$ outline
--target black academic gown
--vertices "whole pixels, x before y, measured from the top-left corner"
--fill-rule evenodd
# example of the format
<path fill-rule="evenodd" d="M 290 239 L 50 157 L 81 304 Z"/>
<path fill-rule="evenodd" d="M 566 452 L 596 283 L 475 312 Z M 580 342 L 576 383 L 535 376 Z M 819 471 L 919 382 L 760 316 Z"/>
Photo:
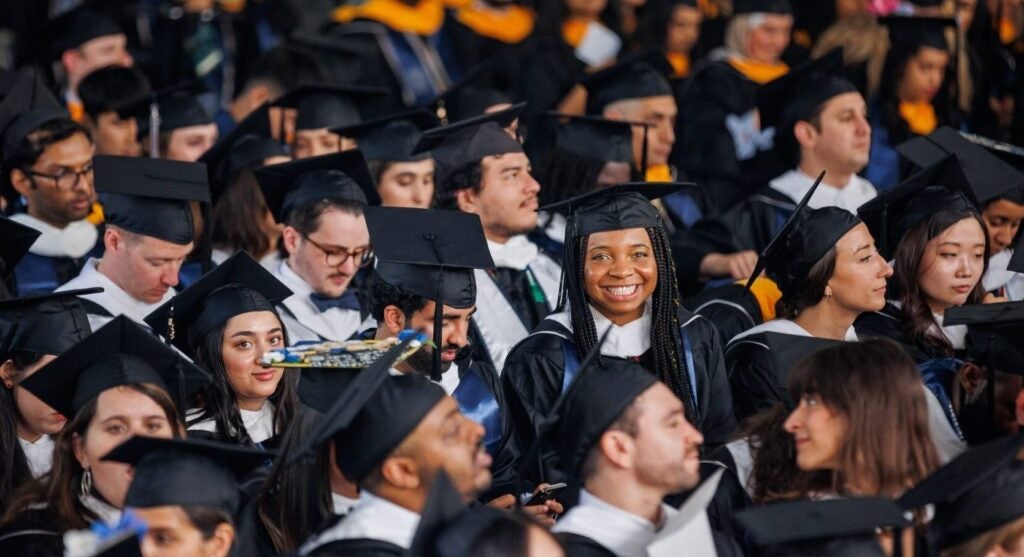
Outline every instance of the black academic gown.
<path fill-rule="evenodd" d="M 896 342 L 902 346 L 917 364 L 933 359 L 946 357 L 949 355 L 940 352 L 933 347 L 914 341 L 908 336 L 903 327 L 905 317 L 902 311 L 888 302 L 881 311 L 862 313 L 854 323 L 854 327 L 858 337 L 862 340 L 869 338 L 887 338 Z"/>
<path fill-rule="evenodd" d="M 405 555 L 406 551 L 400 547 L 384 541 L 368 539 L 345 539 L 328 543 L 316 548 L 307 555 L 311 557 L 399 557 Z"/>
<path fill-rule="evenodd" d="M 15 521 L 0 531 L 0 555 L 23 557 L 64 557 L 63 535 L 53 530 L 51 526 L 52 521 L 46 509 L 30 509 L 21 514 Z"/>
<path fill-rule="evenodd" d="M 565 374 L 564 348 L 573 345 L 573 337 L 569 330 L 553 320 L 546 319 L 533 333 L 514 348 L 507 359 L 502 381 L 509 409 L 523 456 L 536 439 L 539 426 L 561 393 Z M 705 446 L 713 447 L 726 442 L 736 429 L 731 397 L 717 334 L 712 324 L 705 319 L 680 307 L 680 320 L 693 348 L 694 372 L 698 397 L 698 409 L 702 421 L 698 426 L 705 437 Z M 542 457 L 543 468 L 539 470 L 534 465 L 528 468 L 531 479 L 552 482 L 569 481 L 575 479 L 562 470 L 553 452 L 547 451 Z"/>
<path fill-rule="evenodd" d="M 745 288 L 745 283 L 729 283 L 719 286 L 706 288 L 698 294 L 683 301 L 684 307 L 704 317 L 713 323 L 718 331 L 721 345 L 726 347 L 734 337 L 743 332 L 763 323 L 764 319 L 760 305 L 753 293 Z"/>
<path fill-rule="evenodd" d="M 563 532 L 556 534 L 556 538 L 561 542 L 565 550 L 566 557 L 616 557 L 616 555 L 595 541 L 587 537 L 576 534 Z"/>
<path fill-rule="evenodd" d="M 734 341 L 727 346 L 724 355 L 730 386 L 733 396 L 733 407 L 738 421 L 742 422 L 748 418 L 767 409 L 780 401 L 792 408 L 793 402 L 787 389 L 788 377 L 781 377 L 773 362 L 771 350 L 763 333 L 755 333 Z"/>

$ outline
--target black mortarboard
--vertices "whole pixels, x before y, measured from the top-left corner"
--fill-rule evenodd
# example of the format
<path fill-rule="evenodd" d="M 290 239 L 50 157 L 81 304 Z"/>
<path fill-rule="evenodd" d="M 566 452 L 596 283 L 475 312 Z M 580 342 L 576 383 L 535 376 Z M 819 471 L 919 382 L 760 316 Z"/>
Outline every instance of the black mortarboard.
<path fill-rule="evenodd" d="M 431 108 L 442 123 L 446 124 L 484 115 L 486 110 L 499 104 L 513 104 L 513 100 L 506 94 L 491 86 L 494 64 L 491 60 L 474 66 L 464 73 L 461 78 L 432 100 L 426 103 L 427 107 Z"/>
<path fill-rule="evenodd" d="M 448 174 L 468 164 L 481 161 L 484 157 L 509 153 L 523 152 L 523 146 L 505 130 L 520 115 L 526 103 L 520 103 L 504 110 L 452 123 L 447 126 L 432 129 L 423 133 L 413 153 L 430 151 L 437 166 L 435 173 L 438 177 L 437 183 L 444 184 Z"/>
<path fill-rule="evenodd" d="M 209 202 L 210 198 L 207 170 L 205 164 L 147 158 L 97 155 L 93 159 L 96 189 L 101 194 L 106 222 L 131 232 L 153 237 L 184 246 L 193 241 L 195 233 L 190 201 Z"/>
<path fill-rule="evenodd" d="M 584 77 L 581 82 L 587 91 L 586 113 L 600 115 L 608 105 L 622 100 L 674 95 L 673 90 L 665 76 L 670 74 L 670 67 L 662 54 L 655 53 L 642 56 L 633 56 L 620 61 L 614 65 Z"/>
<path fill-rule="evenodd" d="M 913 50 L 922 47 L 930 47 L 946 51 L 951 49 L 946 37 L 946 30 L 950 28 L 956 29 L 957 25 L 956 20 L 951 18 L 930 17 L 887 16 L 878 18 L 878 22 L 888 28 L 890 41 L 894 47 L 901 47 Z"/>
<path fill-rule="evenodd" d="M 162 343 L 151 333 L 121 314 L 19 384 L 60 413 L 71 419 L 83 405 L 107 389 L 122 385 L 146 383 L 153 383 L 166 389 L 174 401 L 182 401 L 210 379 L 210 375 L 190 362 L 186 361 L 176 352 Z"/>
<path fill-rule="evenodd" d="M 550 118 L 559 120 L 555 125 L 555 147 L 563 151 L 585 158 L 609 162 L 625 162 L 633 166 L 632 127 L 637 124 L 595 116 L 582 116 L 554 113 L 547 113 Z"/>
<path fill-rule="evenodd" d="M 935 163 L 949 155 L 955 155 L 960 166 L 982 208 L 989 202 L 1009 194 L 1019 198 L 1024 187 L 1024 174 L 983 147 L 967 139 L 950 127 L 944 125 L 927 136 L 918 137 L 897 146 L 896 150 L 905 158 L 918 167 L 923 168 Z"/>
<path fill-rule="evenodd" d="M 788 388 L 790 374 L 796 366 L 817 352 L 843 344 L 843 342 L 830 339 L 772 332 L 767 332 L 763 334 L 769 347 L 775 374 L 776 384 L 781 389 L 782 401 L 789 409 L 795 408 L 795 403 L 789 395 Z"/>
<path fill-rule="evenodd" d="M 29 250 L 41 233 L 33 228 L 21 224 L 7 217 L 0 215 L 0 282 L 5 281 L 8 275 L 12 274 L 16 265 Z"/>
<path fill-rule="evenodd" d="M 660 216 L 651 201 L 696 185 L 691 183 L 667 182 L 663 183 L 645 182 L 635 182 L 600 189 L 585 193 L 570 199 L 551 204 L 538 209 L 544 211 L 556 211 L 566 214 L 568 219 L 565 241 L 568 246 L 574 239 L 598 232 L 636 228 L 650 228 L 663 226 Z"/>
<path fill-rule="evenodd" d="M 787 502 L 768 505 L 739 512 L 734 518 L 748 533 L 749 538 L 756 547 L 769 548 L 768 555 L 804 556 L 823 555 L 847 557 L 881 557 L 885 555 L 878 541 L 877 532 L 879 528 L 907 528 L 911 522 L 903 509 L 892 500 L 880 498 L 843 498 L 827 500 Z"/>
<path fill-rule="evenodd" d="M 291 210 L 306 203 L 327 200 L 350 202 L 367 205 L 379 205 L 380 199 L 374 182 L 361 151 L 355 149 L 346 151 L 257 168 L 255 174 L 267 205 L 278 222 L 283 222 Z"/>
<path fill-rule="evenodd" d="M 891 260 L 899 241 L 912 228 L 940 211 L 979 211 L 979 204 L 956 157 L 950 155 L 908 178 L 892 189 L 885 192 L 858 208 L 858 215 L 868 227 L 882 255 Z"/>
<path fill-rule="evenodd" d="M 191 348 L 209 332 L 239 314 L 260 311 L 274 311 L 275 304 L 290 296 L 293 292 L 245 252 L 240 251 L 204 275 L 200 279 L 146 316 L 145 321 L 155 332 L 167 338 L 186 354 L 192 353 Z"/>
<path fill-rule="evenodd" d="M 484 507 L 471 510 L 465 503 L 448 476 L 443 470 L 439 470 L 433 481 L 407 557 L 460 557 L 472 554 L 472 548 L 493 524 L 504 519 L 511 519 L 506 513 L 498 509 Z"/>
<path fill-rule="evenodd" d="M 132 108 L 125 111 L 126 116 L 129 113 L 137 118 L 138 128 L 138 137 L 144 137 L 149 134 L 152 124 L 151 109 L 156 108 L 159 134 L 182 128 L 212 124 L 213 120 L 197 96 L 209 91 L 202 81 L 192 81 L 155 92 Z"/>
<path fill-rule="evenodd" d="M 199 158 L 198 162 L 206 164 L 209 172 L 214 202 L 233 174 L 244 168 L 254 168 L 262 165 L 264 160 L 276 156 L 287 156 L 286 150 L 272 137 L 269 116 L 269 105 L 264 103 L 245 118 L 230 132 L 221 138 Z"/>
<path fill-rule="evenodd" d="M 820 109 L 825 102 L 838 95 L 857 91 L 856 87 L 843 76 L 843 52 L 841 47 L 832 50 L 816 59 L 810 60 L 794 68 L 786 74 L 759 87 L 757 91 L 757 99 L 762 128 L 777 127 L 777 133 L 792 134 L 792 127 L 796 122 L 812 118 Z"/>
<path fill-rule="evenodd" d="M 990 138 L 975 134 L 960 131 L 960 135 L 971 142 L 982 146 L 998 157 L 1018 170 L 1024 171 L 1024 148 L 1013 144 L 994 140 Z"/>
<path fill-rule="evenodd" d="M 386 94 L 385 90 L 375 87 L 348 85 L 318 84 L 308 84 L 293 89 L 272 102 L 271 106 L 296 109 L 295 131 L 308 130 L 355 125 L 362 121 L 360 105 L 365 99 Z"/>
<path fill-rule="evenodd" d="M 107 11 L 97 5 L 103 2 L 85 1 L 76 7 L 61 14 L 50 21 L 43 33 L 48 40 L 50 59 L 55 61 L 67 50 L 77 48 L 89 41 L 100 37 L 124 33 Z"/>
<path fill-rule="evenodd" d="M 756 13 L 792 14 L 793 10 L 789 0 L 733 0 L 733 15 Z"/>
<path fill-rule="evenodd" d="M 431 156 L 426 152 L 413 153 L 424 131 L 441 125 L 436 117 L 426 110 L 416 109 L 386 116 L 358 124 L 331 128 L 330 131 L 340 136 L 354 138 L 367 161 L 403 162 L 423 160 Z"/>
<path fill-rule="evenodd" d="M 334 403 L 351 384 L 357 376 L 360 370 L 332 368 L 307 367 L 300 370 L 301 377 L 298 383 L 297 392 L 300 401 L 305 405 L 322 414 L 326 414 Z"/>
<path fill-rule="evenodd" d="M 11 90 L 0 103 L 0 154 L 2 159 L 6 159 L 28 134 L 47 122 L 61 118 L 69 118 L 65 107 L 59 103 L 36 72 L 28 71 L 23 73 Z"/>
<path fill-rule="evenodd" d="M 551 433 L 552 444 L 556 450 L 564 470 L 577 477 L 587 455 L 608 428 L 633 402 L 640 395 L 659 381 L 654 374 L 635 362 L 616 358 L 602 358 L 600 365 L 594 365 L 585 373 L 578 373 L 561 406 L 560 413 Z"/>
<path fill-rule="evenodd" d="M 1024 301 L 967 305 L 949 308 L 943 315 L 943 326 L 956 325 L 968 325 L 967 346 L 967 353 L 972 360 L 1002 372 L 1024 375 L 1024 353 L 1019 345 L 1020 339 L 1024 338 Z"/>
<path fill-rule="evenodd" d="M 60 355 L 92 333 L 86 313 L 77 296 L 102 292 L 102 288 L 97 287 L 46 294 L 34 295 L 0 300 L 0 360 L 6 359 L 11 350 L 20 350 L 51 355 Z"/>
<path fill-rule="evenodd" d="M 250 472 L 268 461 L 268 453 L 249 448 L 201 439 L 174 439 L 134 436 L 112 450 L 101 459 L 132 465 L 132 479 L 125 498 L 125 507 L 145 508 L 166 506 L 211 507 L 235 513 L 238 509 L 240 499 L 238 481 Z"/>
<path fill-rule="evenodd" d="M 911 511 L 930 504 L 935 505 L 934 517 L 928 527 L 928 539 L 936 549 L 941 550 L 959 545 L 983 533 L 1000 527 L 1024 515 L 1024 463 L 1021 459 L 1021 451 L 1024 446 L 1024 434 L 1015 434 L 969 449 L 923 480 L 899 499 L 900 506 Z"/>

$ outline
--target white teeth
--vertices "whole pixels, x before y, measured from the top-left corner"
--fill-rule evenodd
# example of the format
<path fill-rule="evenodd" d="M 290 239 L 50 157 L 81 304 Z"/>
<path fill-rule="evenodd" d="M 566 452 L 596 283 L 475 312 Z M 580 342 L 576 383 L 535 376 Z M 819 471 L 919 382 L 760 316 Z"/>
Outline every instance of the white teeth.
<path fill-rule="evenodd" d="M 619 297 L 623 297 L 631 295 L 635 293 L 638 288 L 638 285 L 630 285 L 632 286 L 612 287 L 608 287 L 607 290 L 614 296 Z"/>

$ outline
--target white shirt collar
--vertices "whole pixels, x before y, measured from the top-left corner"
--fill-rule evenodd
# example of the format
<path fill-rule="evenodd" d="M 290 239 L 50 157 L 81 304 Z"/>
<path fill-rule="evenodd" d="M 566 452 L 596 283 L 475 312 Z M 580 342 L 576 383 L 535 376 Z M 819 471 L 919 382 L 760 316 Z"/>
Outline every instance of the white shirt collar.
<path fill-rule="evenodd" d="M 58 228 L 26 213 L 17 213 L 10 218 L 42 233 L 31 246 L 30 253 L 47 257 L 64 257 L 79 258 L 85 256 L 96 244 L 98 237 L 98 232 L 95 226 L 85 220 L 72 222 L 63 228 Z"/>
<path fill-rule="evenodd" d="M 54 442 L 51 436 L 47 435 L 43 435 L 33 443 L 25 440 L 19 437 L 18 441 L 27 460 L 31 473 L 34 478 L 39 478 L 50 470 L 52 465 L 54 446 Z"/>
<path fill-rule="evenodd" d="M 644 312 L 641 317 L 624 325 L 615 325 L 592 306 L 590 308 L 598 335 L 602 335 L 605 330 L 611 327 L 609 334 L 601 348 L 601 355 L 623 358 L 630 358 L 642 355 L 650 348 L 650 342 L 652 323 L 652 301 L 648 300 L 645 305 Z M 572 332 L 573 330 L 570 311 L 565 311 L 552 314 L 546 317 L 560 324 Z"/>
<path fill-rule="evenodd" d="M 813 209 L 825 207 L 838 207 L 854 213 L 861 205 L 877 196 L 877 191 L 871 183 L 855 174 L 845 186 L 839 187 L 832 186 L 822 182 L 810 200 L 808 206 Z M 813 184 L 815 177 L 808 176 L 798 169 L 793 169 L 775 178 L 769 183 L 769 187 L 789 197 L 794 203 L 798 203 L 809 190 Z"/>
<path fill-rule="evenodd" d="M 98 519 L 102 522 L 108 525 L 113 525 L 119 522 L 122 514 L 121 510 L 116 508 L 92 495 L 88 494 L 89 495 L 79 496 L 80 502 L 88 509 L 97 515 Z"/>
<path fill-rule="evenodd" d="M 333 492 L 331 492 L 333 512 L 337 515 L 348 515 L 359 502 L 360 498 L 359 497 L 353 498 L 349 497 Z"/>
<path fill-rule="evenodd" d="M 798 336 L 813 337 L 811 333 L 797 324 L 796 322 L 786 319 L 774 319 L 756 326 L 737 335 L 730 340 L 730 344 L 745 337 L 760 333 L 772 332 Z M 852 325 L 847 329 L 844 341 L 857 341 L 858 339 L 855 329 Z"/>
<path fill-rule="evenodd" d="M 502 244 L 487 240 L 489 250 L 496 267 L 503 268 L 510 268 L 521 271 L 526 269 L 539 253 L 539 248 L 524 235 L 517 235 L 509 239 L 506 243 Z"/>
<path fill-rule="evenodd" d="M 334 526 L 313 537 L 302 546 L 299 554 L 306 555 L 316 548 L 334 541 L 349 539 L 369 539 L 387 542 L 407 550 L 411 547 L 412 541 L 421 518 L 419 514 L 363 490 L 358 503 L 346 517 Z"/>
<path fill-rule="evenodd" d="M 313 291 L 309 284 L 296 273 L 290 266 L 287 259 L 283 259 L 280 263 L 278 270 L 280 276 L 286 284 L 293 292 L 293 296 L 304 297 L 308 297 Z"/>
<path fill-rule="evenodd" d="M 441 380 L 435 383 L 442 387 L 448 396 L 452 397 L 460 382 L 460 371 L 457 364 L 453 363 L 448 370 L 442 373 Z M 393 367 L 389 369 L 389 375 L 394 376 L 400 376 L 406 374 L 403 372 Z"/>
<path fill-rule="evenodd" d="M 96 268 L 100 260 L 95 258 L 89 258 L 76 278 L 58 288 L 57 292 L 96 286 L 104 288 L 103 292 L 92 294 L 82 295 L 81 297 L 89 300 L 104 308 L 115 317 L 123 314 L 144 327 L 149 328 L 143 319 L 176 295 L 174 289 L 169 289 L 160 300 L 152 304 L 141 301 L 134 298 Z"/>
<path fill-rule="evenodd" d="M 258 443 L 262 442 L 274 436 L 274 426 L 275 406 L 267 399 L 259 410 L 252 411 L 239 408 L 243 424 L 249 436 L 253 442 Z"/>
<path fill-rule="evenodd" d="M 678 511 L 662 503 L 661 524 L 656 525 L 644 518 L 621 509 L 602 500 L 586 490 L 581 490 L 578 505 L 572 509 L 552 528 L 553 532 L 563 532 L 577 534 L 593 540 L 619 557 L 647 557 L 647 549 L 666 520 Z"/>

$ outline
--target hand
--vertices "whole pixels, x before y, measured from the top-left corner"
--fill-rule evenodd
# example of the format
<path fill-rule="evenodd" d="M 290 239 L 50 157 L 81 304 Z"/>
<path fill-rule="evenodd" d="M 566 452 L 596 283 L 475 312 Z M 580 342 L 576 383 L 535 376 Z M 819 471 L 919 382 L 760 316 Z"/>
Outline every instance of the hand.
<path fill-rule="evenodd" d="M 757 253 L 751 250 L 747 250 L 730 254 L 712 253 L 705 256 L 701 262 L 700 271 L 702 275 L 713 277 L 729 277 L 733 279 L 744 279 L 749 278 L 755 267 L 758 259 Z"/>
<path fill-rule="evenodd" d="M 515 506 L 516 498 L 513 494 L 505 494 L 494 499 L 487 503 L 487 507 L 509 510 Z"/>
<path fill-rule="evenodd" d="M 550 500 L 541 504 L 523 507 L 523 510 L 534 517 L 543 525 L 549 527 L 553 526 L 557 517 L 564 511 L 564 507 L 558 502 L 554 500 Z"/>
<path fill-rule="evenodd" d="M 1003 296 L 998 296 L 992 293 L 986 293 L 983 298 L 982 303 L 984 304 L 999 303 L 1011 301 L 1007 297 Z"/>

